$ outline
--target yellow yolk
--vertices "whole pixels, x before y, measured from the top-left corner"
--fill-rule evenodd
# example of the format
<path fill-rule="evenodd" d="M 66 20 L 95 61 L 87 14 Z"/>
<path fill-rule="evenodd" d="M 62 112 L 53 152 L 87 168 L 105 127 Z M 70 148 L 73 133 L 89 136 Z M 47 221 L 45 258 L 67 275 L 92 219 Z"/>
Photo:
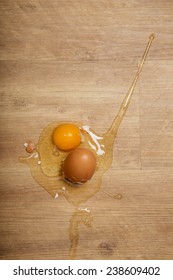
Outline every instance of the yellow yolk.
<path fill-rule="evenodd" d="M 54 143 L 60 150 L 67 151 L 74 149 L 80 144 L 81 140 L 81 136 L 80 131 L 78 127 L 72 124 L 62 124 L 56 128 L 53 134 L 53 141 Z"/>

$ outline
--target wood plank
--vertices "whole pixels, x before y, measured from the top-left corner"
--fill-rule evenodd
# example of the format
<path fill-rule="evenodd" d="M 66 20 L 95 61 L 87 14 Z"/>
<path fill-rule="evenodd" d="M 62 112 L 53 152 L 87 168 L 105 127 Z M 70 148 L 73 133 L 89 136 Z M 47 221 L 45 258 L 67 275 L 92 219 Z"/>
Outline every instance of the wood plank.
<path fill-rule="evenodd" d="M 172 48 L 173 36 L 173 4 L 171 0 L 164 2 L 160 0 L 144 1 L 104 1 L 76 1 L 52 1 L 49 3 L 46 1 L 24 1 L 19 0 L 14 2 L 9 0 L 1 1 L 1 28 L 0 32 L 1 50 L 1 60 L 28 60 L 32 59 L 41 60 L 69 60 L 82 61 L 113 60 L 132 59 L 137 57 L 141 57 L 141 50 L 144 46 L 146 38 L 153 32 L 157 34 L 158 41 L 151 51 L 150 56 L 154 59 L 173 59 L 173 52 Z"/>
<path fill-rule="evenodd" d="M 118 111 L 120 104 L 132 81 L 150 33 L 156 33 L 156 39 L 153 44 L 127 113 L 119 129 L 113 152 L 114 158 L 112 166 L 104 176 L 100 191 L 86 202 L 80 205 L 81 208 L 88 208 L 93 218 L 91 228 L 79 222 L 79 238 L 76 259 L 172 259 L 173 255 L 173 190 L 173 81 L 173 4 L 171 0 L 164 1 L 160 0 L 108 0 L 83 0 L 36 1 L 26 0 L 2 0 L 0 4 L 0 141 L 1 148 L 0 175 L 0 259 L 69 259 L 70 244 L 69 233 L 70 222 L 76 208 L 61 197 L 54 199 L 41 187 L 33 179 L 27 166 L 18 162 L 18 156 L 25 154 L 23 143 L 30 138 L 36 143 L 43 128 L 51 122 L 64 120 L 79 121 L 89 125 L 98 133 L 105 132 Z M 121 194 L 123 199 L 112 199 L 116 194 Z"/>

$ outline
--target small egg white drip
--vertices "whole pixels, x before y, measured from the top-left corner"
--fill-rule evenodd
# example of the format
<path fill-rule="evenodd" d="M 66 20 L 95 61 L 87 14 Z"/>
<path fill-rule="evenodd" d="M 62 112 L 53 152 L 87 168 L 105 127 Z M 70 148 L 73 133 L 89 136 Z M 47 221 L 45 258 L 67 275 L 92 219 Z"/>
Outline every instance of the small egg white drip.
<path fill-rule="evenodd" d="M 83 134 L 81 132 L 81 143 L 85 142 L 85 138 Z M 81 129 L 80 126 L 79 129 Z"/>
<path fill-rule="evenodd" d="M 102 148 L 103 147 L 104 149 L 104 145 L 99 143 L 99 141 L 97 141 L 103 139 L 103 137 L 98 136 L 91 131 L 90 130 L 90 126 L 85 125 L 81 127 L 89 134 L 93 141 L 96 145 L 96 146 L 89 141 L 88 142 L 92 149 L 95 150 L 98 155 L 102 155 L 106 153 L 105 152 Z"/>
<path fill-rule="evenodd" d="M 90 213 L 91 211 L 87 208 L 78 208 L 78 210 L 84 211 Z"/>
<path fill-rule="evenodd" d="M 38 158 L 38 152 L 33 152 L 29 157 L 28 155 L 27 159 L 34 158 Z"/>
<path fill-rule="evenodd" d="M 57 192 L 54 197 L 56 200 L 59 196 L 59 194 Z"/>

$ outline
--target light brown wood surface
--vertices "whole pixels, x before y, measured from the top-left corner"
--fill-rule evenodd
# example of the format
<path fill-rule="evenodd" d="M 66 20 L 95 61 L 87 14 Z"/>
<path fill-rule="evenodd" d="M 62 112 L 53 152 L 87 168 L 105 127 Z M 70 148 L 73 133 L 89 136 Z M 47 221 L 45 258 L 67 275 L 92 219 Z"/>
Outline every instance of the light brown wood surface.
<path fill-rule="evenodd" d="M 42 129 L 52 121 L 79 121 L 89 125 L 99 133 L 106 131 L 117 112 L 120 104 L 131 83 L 150 34 L 154 32 L 156 36 L 127 113 L 119 130 L 114 149 L 114 158 L 112 166 L 104 177 L 100 192 L 80 207 L 89 208 L 93 216 L 92 227 L 88 228 L 82 224 L 79 225 L 79 238 L 76 259 L 173 259 L 173 253 L 173 0 L 159 0 L 118 0 L 55 0 L 51 1 L 41 0 L 0 0 L 0 64 L 1 124 L 0 128 L 1 152 L 0 169 L 1 173 L 0 206 L 0 259 L 68 259 L 70 246 L 69 235 L 69 222 L 75 208 L 62 197 L 55 200 L 33 180 L 28 167 L 18 162 L 18 157 L 25 154 L 23 143 L 30 138 L 36 143 Z M 120 200 L 114 200 L 103 192 L 106 191 L 112 194 L 120 193 L 124 197 Z"/>

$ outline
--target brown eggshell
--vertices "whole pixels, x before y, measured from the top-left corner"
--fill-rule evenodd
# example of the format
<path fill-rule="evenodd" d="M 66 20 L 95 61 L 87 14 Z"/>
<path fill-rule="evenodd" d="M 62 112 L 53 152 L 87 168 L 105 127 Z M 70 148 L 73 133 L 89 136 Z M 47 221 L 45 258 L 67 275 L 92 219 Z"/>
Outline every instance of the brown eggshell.
<path fill-rule="evenodd" d="M 69 154 L 63 162 L 62 171 L 66 179 L 70 180 L 74 183 L 83 183 L 91 179 L 96 169 L 96 158 L 93 153 L 90 150 L 82 148 L 77 148 Z"/>
<path fill-rule="evenodd" d="M 28 153 L 32 153 L 36 148 L 32 141 L 30 140 L 28 141 L 24 144 L 27 154 Z"/>

